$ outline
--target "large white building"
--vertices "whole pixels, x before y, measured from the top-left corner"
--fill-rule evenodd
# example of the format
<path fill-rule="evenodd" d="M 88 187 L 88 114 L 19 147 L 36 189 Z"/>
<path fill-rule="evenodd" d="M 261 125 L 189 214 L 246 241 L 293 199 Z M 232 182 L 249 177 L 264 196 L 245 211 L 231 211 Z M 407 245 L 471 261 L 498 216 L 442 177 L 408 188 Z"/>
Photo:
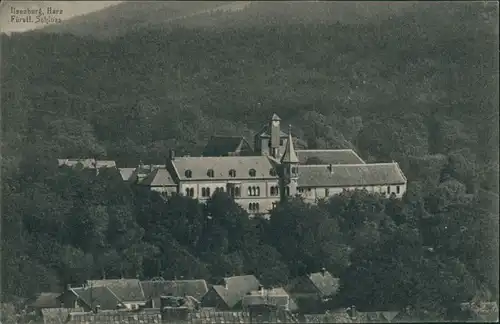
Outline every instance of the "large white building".
<path fill-rule="evenodd" d="M 210 198 L 215 191 L 226 191 L 239 204 L 251 214 L 266 213 L 274 207 L 285 196 L 301 195 L 307 202 L 313 203 L 346 190 L 365 189 L 370 192 L 374 192 L 402 197 L 406 190 L 407 181 L 398 163 L 366 163 L 351 149 L 331 150 L 296 150 L 290 129 L 287 134 L 281 130 L 281 120 L 275 113 L 269 122 L 254 137 L 253 149 L 243 137 L 214 136 L 209 142 L 202 156 L 198 157 L 187 156 L 177 157 L 172 150 L 164 165 L 139 166 L 135 168 L 121 168 L 120 172 L 124 180 L 130 181 L 168 195 L 176 192 L 202 201 Z"/>
<path fill-rule="evenodd" d="M 132 168 L 119 168 L 122 178 L 137 185 L 144 186 L 167 195 L 177 193 L 204 201 L 208 199 L 217 191 L 227 192 L 239 204 L 251 214 L 265 214 L 286 196 L 300 195 L 308 202 L 313 203 L 346 190 L 364 189 L 368 191 L 401 198 L 405 192 L 407 181 L 398 163 L 365 163 L 362 158 L 351 149 L 336 149 L 308 150 L 296 149 L 290 128 L 286 134 L 281 128 L 281 120 L 275 113 L 269 122 L 254 137 L 253 148 L 244 137 L 213 136 L 210 140 L 201 156 L 175 156 L 175 152 L 171 151 L 165 164 L 151 165 L 142 165 Z M 114 161 L 100 161 L 93 159 L 60 159 L 57 164 L 74 167 L 99 169 L 103 167 L 116 167 Z"/>

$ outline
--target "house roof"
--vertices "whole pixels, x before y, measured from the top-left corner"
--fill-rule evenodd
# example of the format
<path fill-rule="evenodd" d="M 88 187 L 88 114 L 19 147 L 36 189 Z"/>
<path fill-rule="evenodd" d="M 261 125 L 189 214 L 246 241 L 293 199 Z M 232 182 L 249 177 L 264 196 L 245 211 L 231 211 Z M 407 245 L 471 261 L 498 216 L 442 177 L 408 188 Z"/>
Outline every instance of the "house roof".
<path fill-rule="evenodd" d="M 67 320 L 69 315 L 73 309 L 67 308 L 50 308 L 46 309 L 42 309 L 42 315 L 44 324 L 54 324 L 65 323 Z"/>
<path fill-rule="evenodd" d="M 281 118 L 275 113 L 274 113 L 271 119 L 273 121 L 281 121 Z"/>
<path fill-rule="evenodd" d="M 103 286 L 108 288 L 123 302 L 140 302 L 145 301 L 145 297 L 139 279 L 108 279 L 106 280 L 89 280 L 87 285 L 94 287 L 101 287 Z"/>
<path fill-rule="evenodd" d="M 359 156 L 356 152 L 351 149 L 320 149 L 316 150 L 296 150 L 300 163 L 301 164 L 318 164 L 322 165 L 333 164 L 361 164 L 365 163 Z M 315 160 L 319 162 L 315 162 Z"/>
<path fill-rule="evenodd" d="M 469 302 L 465 303 L 461 303 L 460 306 L 462 310 L 469 310 L 475 315 L 477 320 L 488 322 L 498 322 L 499 315 L 498 304 L 495 302 L 488 302 L 472 303 Z"/>
<path fill-rule="evenodd" d="M 296 154 L 295 149 L 293 143 L 293 139 L 291 134 L 291 130 L 290 129 L 289 133 L 285 148 L 285 151 L 281 159 L 281 163 L 299 163 L 299 160 Z"/>
<path fill-rule="evenodd" d="M 297 319 L 289 312 L 283 311 L 274 311 L 269 318 L 264 319 L 266 320 L 259 319 L 257 314 L 253 315 L 249 312 L 245 311 L 218 311 L 210 309 L 203 309 L 197 312 L 191 312 L 188 316 L 188 323 L 193 324 L 235 324 L 258 323 L 298 323 Z"/>
<path fill-rule="evenodd" d="M 109 168 L 116 167 L 116 162 L 111 160 L 95 160 L 96 166 L 96 168 L 102 168 L 104 167 Z"/>
<path fill-rule="evenodd" d="M 58 308 L 61 306 L 61 302 L 59 298 L 61 294 L 61 293 L 46 292 L 42 292 L 36 296 L 30 306 L 36 308 Z"/>
<path fill-rule="evenodd" d="M 141 185 L 145 185 L 153 187 L 160 186 L 176 186 L 176 184 L 174 180 L 169 171 L 165 168 L 156 168 L 150 173 L 141 181 L 140 182 Z"/>
<path fill-rule="evenodd" d="M 68 166 L 73 167 L 79 164 L 80 163 L 81 164 L 83 168 L 101 168 L 108 167 L 106 168 L 116 167 L 116 162 L 111 160 L 98 160 L 91 158 L 79 158 L 77 159 L 58 159 L 58 165 L 61 166 L 65 165 Z"/>
<path fill-rule="evenodd" d="M 267 156 L 232 156 L 228 157 L 182 157 L 176 158 L 172 162 L 180 180 L 204 180 L 208 181 L 219 180 L 235 180 L 259 178 L 275 179 L 278 176 L 272 176 L 269 171 L 274 168 Z M 233 178 L 229 177 L 229 171 L 232 169 L 236 171 L 236 176 Z M 186 170 L 190 170 L 192 175 L 190 179 L 186 177 Z M 209 177 L 208 171 L 213 169 L 214 173 L 214 178 Z M 256 172 L 256 176 L 252 177 L 249 172 L 253 168 Z"/>
<path fill-rule="evenodd" d="M 240 276 L 225 277 L 224 280 L 225 285 L 229 290 L 233 291 L 238 292 L 243 295 L 248 293 L 259 288 L 260 284 L 259 280 L 253 275 L 242 275 Z"/>
<path fill-rule="evenodd" d="M 205 280 L 175 280 L 173 281 L 141 281 L 141 285 L 143 289 L 146 298 L 157 298 L 164 295 L 179 296 L 177 297 L 191 296 L 199 300 L 205 295 L 208 290 L 207 284 Z"/>
<path fill-rule="evenodd" d="M 304 317 L 304 322 L 309 323 L 352 323 L 351 317 L 349 315 L 346 311 L 334 311 L 336 312 L 332 312 L 325 314 L 305 314 Z"/>
<path fill-rule="evenodd" d="M 128 181 L 131 180 L 132 176 L 134 173 L 136 169 L 137 168 L 119 168 L 119 171 L 121 176 L 124 181 Z"/>
<path fill-rule="evenodd" d="M 339 289 L 340 283 L 339 279 L 332 276 L 327 270 L 323 272 L 312 273 L 308 275 L 309 279 L 313 284 L 320 292 L 324 297 L 331 296 L 335 295 Z"/>
<path fill-rule="evenodd" d="M 158 323 L 162 323 L 161 318 L 161 314 L 158 310 L 154 312 L 136 312 L 132 313 L 128 311 L 122 311 L 117 310 L 113 311 L 101 311 L 97 313 L 87 312 L 70 313 L 67 324 L 86 324 L 90 323 L 97 324 L 117 324 Z"/>
<path fill-rule="evenodd" d="M 188 318 L 188 322 L 192 324 L 234 324 L 251 323 L 251 321 L 248 313 L 244 312 L 229 312 L 210 310 L 205 309 L 194 313 L 190 313 Z"/>
<path fill-rule="evenodd" d="M 108 287 L 102 286 L 94 286 L 90 287 L 78 287 L 70 289 L 77 297 L 89 307 L 93 309 L 99 305 L 102 310 L 114 310 L 121 306 L 122 304 L 120 300 Z"/>
<path fill-rule="evenodd" d="M 406 179 L 403 173 L 397 163 L 379 163 L 375 164 L 336 165 L 331 165 L 332 173 L 329 166 L 323 165 L 305 165 L 299 166 L 299 174 L 298 183 L 299 187 L 339 187 L 362 186 L 377 185 L 398 184 L 402 184 L 406 183 Z"/>
<path fill-rule="evenodd" d="M 240 302 L 244 294 L 243 295 L 235 291 L 232 291 L 221 285 L 213 285 L 212 288 L 219 296 L 230 309 Z"/>
<path fill-rule="evenodd" d="M 297 311 L 298 307 L 295 302 L 283 288 L 274 288 L 272 289 L 268 289 L 263 292 L 259 291 L 253 291 L 248 294 L 244 297 L 242 302 L 243 306 L 255 305 L 268 304 L 273 304 L 273 305 L 286 307 L 289 311 Z"/>
<path fill-rule="evenodd" d="M 246 144 L 250 148 L 249 144 L 244 137 L 240 136 L 213 136 L 208 142 L 202 154 L 204 156 L 208 157 L 227 156 L 231 153 L 235 152 L 242 148 L 242 146 Z"/>
<path fill-rule="evenodd" d="M 399 312 L 387 311 L 376 311 L 372 312 L 356 312 L 356 316 L 355 317 L 351 317 L 351 321 L 354 323 L 388 323 L 392 321 L 396 316 Z"/>
<path fill-rule="evenodd" d="M 251 275 L 245 275 L 241 276 L 237 276 L 229 277 L 224 278 L 224 285 L 213 285 L 212 288 L 230 308 L 234 306 L 241 301 L 246 294 L 259 288 L 260 284 L 258 280 L 255 276 Z"/>

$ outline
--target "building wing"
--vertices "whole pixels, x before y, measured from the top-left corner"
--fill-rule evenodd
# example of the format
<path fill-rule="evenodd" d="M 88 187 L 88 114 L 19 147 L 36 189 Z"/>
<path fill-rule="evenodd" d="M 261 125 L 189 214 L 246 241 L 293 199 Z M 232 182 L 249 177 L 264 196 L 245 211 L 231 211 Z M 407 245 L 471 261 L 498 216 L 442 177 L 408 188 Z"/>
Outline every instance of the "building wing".
<path fill-rule="evenodd" d="M 236 179 L 264 179 L 262 178 L 273 179 L 278 177 L 275 175 L 271 175 L 271 171 L 274 167 L 266 156 L 231 156 L 229 157 L 176 157 L 172 162 L 175 169 L 180 180 L 191 180 L 206 181 Z M 234 176 L 230 176 L 230 170 L 234 170 Z M 255 170 L 255 173 L 251 172 L 251 170 Z"/>
<path fill-rule="evenodd" d="M 366 186 L 397 185 L 406 183 L 406 179 L 403 173 L 397 163 L 380 163 L 376 164 L 339 165 L 305 165 L 299 166 L 299 176 L 298 183 L 299 187 L 343 187 Z"/>
<path fill-rule="evenodd" d="M 317 165 L 340 164 L 364 164 L 365 162 L 351 149 L 322 149 L 320 150 L 296 150 L 300 163 L 304 165 Z"/>

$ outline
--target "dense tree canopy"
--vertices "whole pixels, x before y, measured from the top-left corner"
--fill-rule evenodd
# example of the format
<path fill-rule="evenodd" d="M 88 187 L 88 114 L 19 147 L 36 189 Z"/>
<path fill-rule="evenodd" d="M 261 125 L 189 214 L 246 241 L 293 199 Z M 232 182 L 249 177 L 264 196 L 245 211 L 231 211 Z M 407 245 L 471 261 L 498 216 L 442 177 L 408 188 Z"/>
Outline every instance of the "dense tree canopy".
<path fill-rule="evenodd" d="M 498 105 L 495 96 L 498 86 L 497 26 L 493 25 L 496 9 L 476 3 L 464 3 L 433 10 L 423 10 L 372 25 L 316 24 L 276 24 L 212 31 L 199 29 L 143 30 L 109 41 L 65 35 L 22 34 L 2 37 L 1 89 L 2 127 L 2 273 L 3 297 L 26 296 L 36 292 L 61 289 L 65 283 L 80 283 L 89 278 L 136 277 L 146 278 L 155 276 L 216 279 L 230 274 L 255 273 L 268 285 L 284 284 L 297 275 L 325 267 L 342 279 L 339 303 L 367 309 L 413 306 L 441 313 L 453 302 L 477 298 L 498 299 L 498 207 L 492 203 L 498 197 Z M 115 159 L 120 166 L 135 166 L 141 161 L 161 164 L 172 147 L 182 153 L 198 154 L 211 134 L 250 135 L 275 112 L 294 126 L 294 131 L 309 148 L 355 148 L 366 161 L 398 161 L 409 179 L 408 191 L 402 202 L 363 192 L 345 193 L 311 207 L 297 198 L 281 205 L 272 213 L 270 221 L 252 219 L 225 194 L 216 194 L 206 205 L 179 195 L 164 200 L 160 195 L 125 185 L 115 169 L 97 173 L 57 167 L 55 158 L 92 157 Z"/>

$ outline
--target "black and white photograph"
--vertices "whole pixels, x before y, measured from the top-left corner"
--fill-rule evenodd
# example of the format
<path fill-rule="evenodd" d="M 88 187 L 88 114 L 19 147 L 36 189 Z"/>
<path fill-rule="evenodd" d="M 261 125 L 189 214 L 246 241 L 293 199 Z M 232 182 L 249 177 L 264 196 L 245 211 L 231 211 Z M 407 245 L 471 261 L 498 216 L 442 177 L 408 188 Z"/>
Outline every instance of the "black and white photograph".
<path fill-rule="evenodd" d="M 0 324 L 186 324 L 499 322 L 499 1 L 9 1 L 0 2 L 0 117 L 1 171 L 0 216 Z"/>

